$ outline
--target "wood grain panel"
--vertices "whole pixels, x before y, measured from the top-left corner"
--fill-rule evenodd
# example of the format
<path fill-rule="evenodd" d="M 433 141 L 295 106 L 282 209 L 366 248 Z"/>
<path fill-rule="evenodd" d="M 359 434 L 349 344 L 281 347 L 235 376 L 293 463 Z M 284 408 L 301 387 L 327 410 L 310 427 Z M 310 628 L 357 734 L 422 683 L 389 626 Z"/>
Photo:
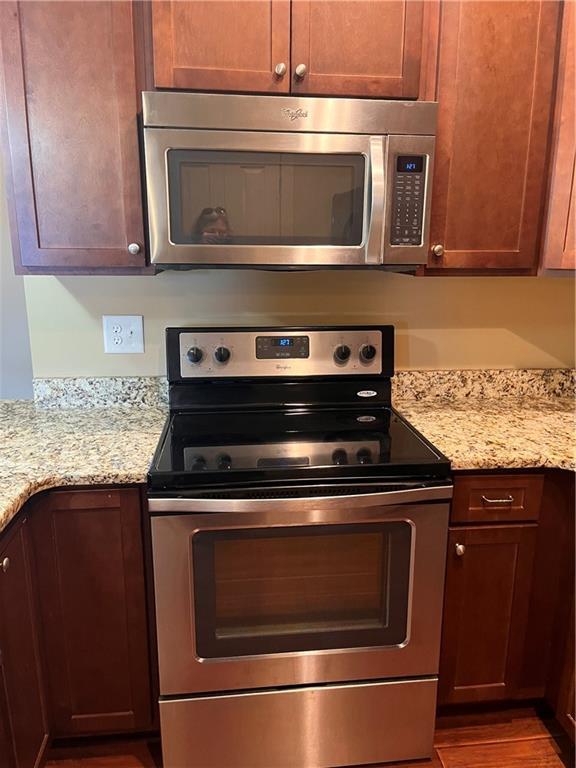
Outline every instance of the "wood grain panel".
<path fill-rule="evenodd" d="M 468 0 L 442 4 L 440 27 L 440 47 L 436 91 L 440 106 L 437 138 L 430 243 L 444 245 L 443 257 L 429 257 L 429 267 L 451 269 L 536 269 L 545 187 L 544 183 L 551 109 L 559 10 L 558 3 L 539 0 L 477 2 Z"/>
<path fill-rule="evenodd" d="M 536 536 L 536 525 L 519 525 L 450 529 L 449 540 L 439 686 L 439 700 L 441 704 L 492 701 L 512 698 L 517 685 L 531 588 L 531 578 Z M 456 544 L 465 545 L 465 554 L 459 558 L 456 553 Z"/>
<path fill-rule="evenodd" d="M 3 684 L 8 713 L 8 729 L 16 768 L 32 768 L 39 765 L 48 742 L 48 723 L 44 699 L 43 683 L 34 588 L 27 539 L 28 524 L 24 519 L 4 538 L 0 547 L 0 561 L 7 557 L 10 565 L 6 571 L 0 570 L 0 647 L 2 658 L 0 684 Z"/>
<path fill-rule="evenodd" d="M 105 2 L 6 2 L 0 4 L 0 27 L 4 81 L 6 123 L 3 138 L 9 164 L 7 168 L 8 191 L 13 201 L 13 239 L 22 267 L 34 268 L 113 268 L 144 267 L 145 259 L 137 125 L 138 99 L 136 73 L 145 69 L 136 63 L 137 55 L 134 39 L 140 5 L 112 0 Z M 132 256 L 126 248 L 131 241 L 142 246 L 141 253 Z"/>
<path fill-rule="evenodd" d="M 55 733 L 59 736 L 144 729 L 150 726 L 152 717 L 145 589 L 139 494 L 137 490 L 56 492 L 46 496 L 33 517 L 35 554 L 42 579 L 40 587 L 41 605 Z"/>
<path fill-rule="evenodd" d="M 508 475 L 478 475 L 458 476 L 455 481 L 450 517 L 451 523 L 488 523 L 538 520 L 543 491 L 544 475 L 524 475 L 515 473 Z M 508 504 L 507 499 L 512 499 Z"/>
<path fill-rule="evenodd" d="M 541 739 L 539 740 L 521 741 L 504 744 L 489 744 L 467 747 L 439 748 L 438 752 L 444 768 L 565 768 L 565 763 L 562 759 L 560 750 L 553 739 Z"/>
<path fill-rule="evenodd" d="M 549 196 L 549 206 L 546 233 L 543 251 L 543 267 L 547 269 L 576 269 L 576 21 L 576 10 L 574 1 L 564 2 L 560 65 L 557 89 L 552 161 L 552 175 Z"/>
<path fill-rule="evenodd" d="M 290 5 L 288 0 L 245 0 L 238 2 L 230 0 L 154 0 L 152 8 L 155 87 L 181 88 L 216 91 L 288 92 L 290 83 Z M 277 77 L 274 71 L 276 64 L 285 62 L 287 69 L 285 76 Z"/>
<path fill-rule="evenodd" d="M 325 95 L 418 98 L 423 36 L 423 3 L 418 0 L 391 0 L 384 2 L 377 0 L 298 0 L 292 4 L 292 69 L 304 63 L 308 71 L 303 79 L 292 78 L 293 93 Z"/>

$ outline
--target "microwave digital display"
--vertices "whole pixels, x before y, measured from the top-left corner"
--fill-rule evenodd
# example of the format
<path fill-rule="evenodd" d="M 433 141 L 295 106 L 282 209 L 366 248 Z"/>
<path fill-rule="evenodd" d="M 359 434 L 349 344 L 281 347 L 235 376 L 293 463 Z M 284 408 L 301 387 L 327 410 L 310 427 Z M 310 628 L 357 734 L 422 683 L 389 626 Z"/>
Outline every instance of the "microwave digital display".
<path fill-rule="evenodd" d="M 423 156 L 397 156 L 397 172 L 402 173 L 421 173 L 423 170 Z"/>

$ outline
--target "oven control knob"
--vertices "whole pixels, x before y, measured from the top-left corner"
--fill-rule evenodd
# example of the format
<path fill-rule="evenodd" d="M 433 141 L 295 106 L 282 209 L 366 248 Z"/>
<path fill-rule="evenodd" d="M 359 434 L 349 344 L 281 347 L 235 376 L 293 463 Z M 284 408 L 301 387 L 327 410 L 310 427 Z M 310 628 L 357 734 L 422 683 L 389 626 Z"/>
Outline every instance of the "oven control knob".
<path fill-rule="evenodd" d="M 366 344 L 361 347 L 360 352 L 360 360 L 365 363 L 369 363 L 375 358 L 377 351 L 373 345 L 369 344 Z"/>
<path fill-rule="evenodd" d="M 227 470 L 231 469 L 232 465 L 232 459 L 229 454 L 222 453 L 217 458 L 217 468 L 220 470 Z"/>
<path fill-rule="evenodd" d="M 217 362 L 221 364 L 227 363 L 231 355 L 230 350 L 224 346 L 220 346 L 216 348 L 214 353 L 214 357 Z"/>
<path fill-rule="evenodd" d="M 193 457 L 191 468 L 192 471 L 204 471 L 207 467 L 207 463 L 205 457 L 198 455 Z"/>
<path fill-rule="evenodd" d="M 351 353 L 350 347 L 343 344 L 336 347 L 334 351 L 334 359 L 336 363 L 340 364 L 344 364 L 349 360 Z"/>
<path fill-rule="evenodd" d="M 195 364 L 200 363 L 203 357 L 203 351 L 198 347 L 194 346 L 189 349 L 187 353 L 187 357 L 190 363 Z"/>
<path fill-rule="evenodd" d="M 346 451 L 342 449 L 338 449 L 333 452 L 332 456 L 332 460 L 335 465 L 345 465 L 348 463 L 348 459 Z"/>
<path fill-rule="evenodd" d="M 356 456 L 357 460 L 359 464 L 372 464 L 372 455 L 369 449 L 364 448 L 358 450 Z"/>

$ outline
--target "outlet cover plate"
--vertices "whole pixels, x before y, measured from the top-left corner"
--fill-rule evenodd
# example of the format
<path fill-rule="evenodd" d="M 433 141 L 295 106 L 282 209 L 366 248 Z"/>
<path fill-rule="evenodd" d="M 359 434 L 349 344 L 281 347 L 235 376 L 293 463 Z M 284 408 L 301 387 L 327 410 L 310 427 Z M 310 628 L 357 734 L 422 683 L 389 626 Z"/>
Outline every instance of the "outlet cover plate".
<path fill-rule="evenodd" d="M 138 315 L 136 316 L 124 315 L 116 316 L 104 315 L 102 318 L 103 326 L 104 348 L 105 353 L 120 354 L 144 353 L 143 323 L 143 316 Z"/>

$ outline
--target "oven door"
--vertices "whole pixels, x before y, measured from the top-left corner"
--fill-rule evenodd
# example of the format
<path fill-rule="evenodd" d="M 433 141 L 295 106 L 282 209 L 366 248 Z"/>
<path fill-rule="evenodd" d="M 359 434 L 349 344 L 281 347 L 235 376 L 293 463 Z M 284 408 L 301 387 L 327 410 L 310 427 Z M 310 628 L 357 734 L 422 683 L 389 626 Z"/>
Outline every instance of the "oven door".
<path fill-rule="evenodd" d="M 157 265 L 286 266 L 352 266 L 381 263 L 384 210 L 384 177 L 388 138 L 382 136 L 194 130 L 186 129 L 144 128 L 151 261 Z"/>
<path fill-rule="evenodd" d="M 152 517 L 152 530 L 161 695 L 344 681 L 437 675 L 450 487 L 332 498 L 260 500 L 149 500 Z"/>

